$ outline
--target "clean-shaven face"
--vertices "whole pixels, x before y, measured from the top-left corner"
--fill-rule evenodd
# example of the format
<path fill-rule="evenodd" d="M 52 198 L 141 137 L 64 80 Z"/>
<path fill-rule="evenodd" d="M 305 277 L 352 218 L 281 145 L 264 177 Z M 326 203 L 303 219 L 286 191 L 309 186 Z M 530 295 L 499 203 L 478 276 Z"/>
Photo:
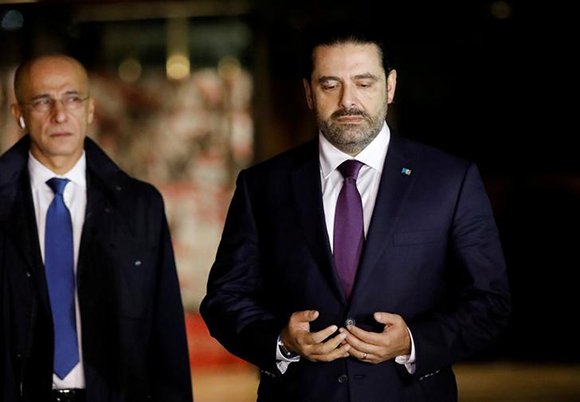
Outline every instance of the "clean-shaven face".
<path fill-rule="evenodd" d="M 31 138 L 31 151 L 36 158 L 50 168 L 53 161 L 59 161 L 59 165 L 74 165 L 82 154 L 88 127 L 93 118 L 94 107 L 92 99 L 88 98 L 88 79 L 84 68 L 75 60 L 60 56 L 51 56 L 38 59 L 32 63 L 24 73 L 18 96 L 18 103 L 13 111 L 17 119 L 23 117 L 28 132 Z M 47 103 L 51 105 L 38 109 L 38 103 Z"/>

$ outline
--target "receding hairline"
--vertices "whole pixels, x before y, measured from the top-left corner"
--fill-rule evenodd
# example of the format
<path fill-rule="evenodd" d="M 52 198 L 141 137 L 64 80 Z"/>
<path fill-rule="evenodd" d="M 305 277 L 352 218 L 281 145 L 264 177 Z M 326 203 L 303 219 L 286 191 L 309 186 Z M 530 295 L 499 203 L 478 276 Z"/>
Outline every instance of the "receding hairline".
<path fill-rule="evenodd" d="M 86 83 L 88 89 L 89 82 L 88 78 L 88 74 L 84 66 L 75 58 L 65 55 L 46 55 L 32 58 L 20 64 L 16 70 L 14 77 L 14 92 L 17 102 L 24 102 L 22 91 L 22 89 L 30 71 L 36 64 L 43 62 L 49 62 L 50 60 L 57 61 L 66 61 L 77 69 L 83 79 Z"/>

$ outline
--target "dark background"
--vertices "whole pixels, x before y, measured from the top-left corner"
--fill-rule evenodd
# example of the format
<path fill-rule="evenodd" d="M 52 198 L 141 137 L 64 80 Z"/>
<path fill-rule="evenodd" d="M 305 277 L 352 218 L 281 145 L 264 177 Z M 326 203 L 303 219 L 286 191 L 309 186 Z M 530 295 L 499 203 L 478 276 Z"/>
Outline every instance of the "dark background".
<path fill-rule="evenodd" d="M 577 104 L 574 87 L 577 80 L 570 62 L 574 58 L 573 25 L 567 23 L 572 11 L 553 3 L 536 4 L 528 1 L 380 2 L 295 1 L 275 2 L 253 1 L 134 2 L 54 1 L 0 4 L 0 19 L 8 10 L 20 10 L 25 22 L 19 30 L 0 29 L 0 69 L 47 50 L 66 52 L 78 58 L 90 69 L 112 69 L 118 55 L 104 52 L 103 27 L 132 24 L 146 32 L 162 29 L 165 19 L 180 13 L 201 26 L 216 24 L 243 24 L 251 30 L 251 46 L 237 55 L 254 76 L 255 153 L 257 162 L 314 137 L 317 127 L 305 104 L 300 73 L 302 59 L 301 30 L 315 23 L 358 17 L 382 28 L 399 78 L 395 103 L 389 110 L 389 124 L 404 135 L 477 162 L 493 204 L 507 260 L 513 300 L 512 325 L 500 340 L 473 360 L 497 359 L 580 363 L 577 319 L 580 239 L 580 161 L 577 149 L 578 130 L 571 117 Z M 165 64 L 164 44 L 151 41 L 142 46 L 141 59 L 153 66 Z M 195 60 L 201 66 L 214 63 L 211 50 Z"/>

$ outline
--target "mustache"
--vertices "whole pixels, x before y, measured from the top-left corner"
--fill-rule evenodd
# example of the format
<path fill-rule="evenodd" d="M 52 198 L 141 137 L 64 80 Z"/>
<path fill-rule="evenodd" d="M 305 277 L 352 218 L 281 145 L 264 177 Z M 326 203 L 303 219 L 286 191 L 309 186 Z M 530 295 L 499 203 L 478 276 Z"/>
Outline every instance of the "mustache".
<path fill-rule="evenodd" d="M 370 117 L 368 114 L 361 110 L 355 108 L 352 108 L 348 109 L 342 109 L 338 110 L 331 115 L 331 118 L 347 117 L 354 116 L 360 116 L 365 118 L 369 118 Z"/>

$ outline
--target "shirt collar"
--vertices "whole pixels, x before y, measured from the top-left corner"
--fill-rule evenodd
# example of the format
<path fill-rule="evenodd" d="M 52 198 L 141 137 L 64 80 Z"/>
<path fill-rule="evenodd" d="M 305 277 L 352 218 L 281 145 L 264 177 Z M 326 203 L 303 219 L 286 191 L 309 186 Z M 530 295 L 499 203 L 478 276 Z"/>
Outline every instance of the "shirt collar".
<path fill-rule="evenodd" d="M 319 132 L 319 159 L 323 175 L 325 179 L 341 164 L 345 161 L 351 159 L 355 159 L 376 170 L 382 172 L 391 136 L 389 128 L 385 121 L 381 130 L 374 140 L 357 155 L 353 157 L 339 150 L 331 144 L 321 132 Z"/>
<path fill-rule="evenodd" d="M 33 156 L 29 150 L 28 169 L 32 188 L 34 189 L 46 183 L 50 179 L 55 177 L 60 178 L 66 178 L 75 183 L 83 187 L 86 187 L 86 155 L 84 151 L 82 155 L 77 162 L 74 167 L 63 175 L 58 175 L 45 166 Z"/>

